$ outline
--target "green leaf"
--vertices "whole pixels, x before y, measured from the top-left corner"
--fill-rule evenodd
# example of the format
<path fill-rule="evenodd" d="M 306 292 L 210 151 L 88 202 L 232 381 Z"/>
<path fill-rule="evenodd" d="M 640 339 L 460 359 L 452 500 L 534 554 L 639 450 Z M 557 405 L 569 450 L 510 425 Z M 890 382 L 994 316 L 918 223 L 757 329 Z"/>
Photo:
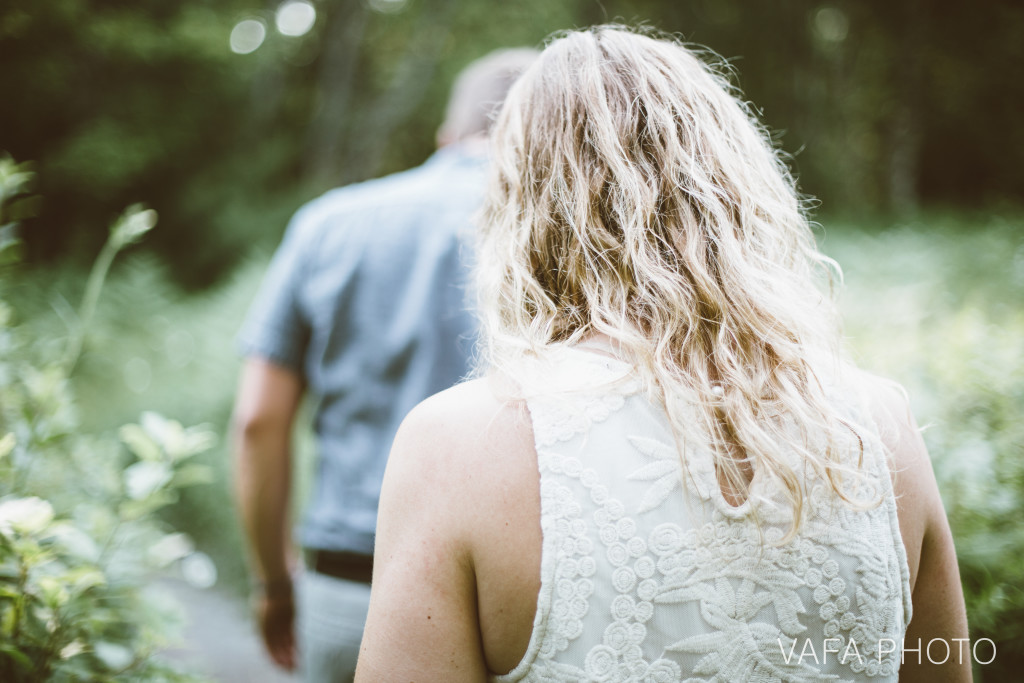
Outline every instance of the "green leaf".
<path fill-rule="evenodd" d="M 216 443 L 216 434 L 206 426 L 197 426 L 186 429 L 177 421 L 168 419 L 155 412 L 147 411 L 142 414 L 140 421 L 141 427 L 150 438 L 159 445 L 172 461 L 181 460 L 208 449 Z"/>
<path fill-rule="evenodd" d="M 122 645 L 105 641 L 101 641 L 94 644 L 94 652 L 98 659 L 111 671 L 117 671 L 125 668 L 130 665 L 133 660 L 133 654 L 130 649 Z"/>
<path fill-rule="evenodd" d="M 175 474 L 172 483 L 174 486 L 181 487 L 212 483 L 215 479 L 213 470 L 210 466 L 202 464 L 192 464 L 181 467 Z"/>
<path fill-rule="evenodd" d="M 155 440 L 140 426 L 136 424 L 123 425 L 119 431 L 119 436 L 133 454 L 143 461 L 159 461 L 163 459 L 161 448 Z"/>
<path fill-rule="evenodd" d="M 0 633 L 2 633 L 5 638 L 0 639 L 0 644 L 10 639 L 15 629 L 16 625 L 17 612 L 14 608 L 9 608 L 5 610 L 0 618 Z"/>
<path fill-rule="evenodd" d="M 0 229 L 0 266 L 8 265 L 19 262 L 22 258 L 23 244 L 22 240 L 13 236 L 10 226 L 2 226 Z"/>
<path fill-rule="evenodd" d="M 123 502 L 118 508 L 119 514 L 124 520 L 129 521 L 138 520 L 160 508 L 175 502 L 178 497 L 172 492 L 164 490 L 151 495 L 143 500 L 128 500 Z"/>
<path fill-rule="evenodd" d="M 19 669 L 26 672 L 34 671 L 35 667 L 32 660 L 24 653 L 14 645 L 6 642 L 0 642 L 0 653 L 9 658 L 16 663 Z"/>
<path fill-rule="evenodd" d="M 8 433 L 2 438 L 0 438 L 0 459 L 7 457 L 13 450 L 17 443 L 14 433 Z"/>
<path fill-rule="evenodd" d="M 169 453 L 174 461 L 190 457 L 197 454 L 208 450 L 216 444 L 217 440 L 217 436 L 215 432 L 207 427 L 203 426 L 195 426 L 185 430 L 182 440 L 175 451 Z"/>
<path fill-rule="evenodd" d="M 30 568 L 45 564 L 53 558 L 53 554 L 41 546 L 35 538 L 31 537 L 18 537 L 13 544 L 14 551 L 21 559 L 22 564 Z"/>
<path fill-rule="evenodd" d="M 140 204 L 135 204 L 128 207 L 111 229 L 111 240 L 117 249 L 137 241 L 157 224 L 157 213 L 151 209 L 146 209 Z"/>
<path fill-rule="evenodd" d="M 30 163 L 17 164 L 9 155 L 4 155 L 0 160 L 0 205 L 11 198 L 26 191 L 36 175 L 28 170 Z"/>
<path fill-rule="evenodd" d="M 46 633 L 50 634 L 57 630 L 58 624 L 55 611 L 53 608 L 45 604 L 35 605 L 31 612 L 32 616 L 42 625 Z"/>
<path fill-rule="evenodd" d="M 54 517 L 54 509 L 50 503 L 35 496 L 21 498 L 10 498 L 0 503 L 0 531 L 6 534 L 12 531 L 30 535 L 40 533 L 51 523 Z"/>
<path fill-rule="evenodd" d="M 50 576 L 44 576 L 39 578 L 36 582 L 41 594 L 41 598 L 48 607 L 55 609 L 62 607 L 70 598 L 70 594 L 63 582 L 56 577 Z"/>
<path fill-rule="evenodd" d="M 60 652 L 61 659 L 70 659 L 70 658 L 87 651 L 86 645 L 80 640 L 76 639 L 63 647 Z"/>
<path fill-rule="evenodd" d="M 67 572 L 63 578 L 77 595 L 95 587 L 107 585 L 107 578 L 102 572 L 94 567 L 78 567 Z"/>
<path fill-rule="evenodd" d="M 171 481 L 173 474 L 173 470 L 168 464 L 163 462 L 142 461 L 129 466 L 124 473 L 124 481 L 127 493 L 131 499 L 140 500 L 147 498 L 158 491 Z"/>
<path fill-rule="evenodd" d="M 53 525 L 51 532 L 59 545 L 63 548 L 65 552 L 73 557 L 95 563 L 100 557 L 100 550 L 92 536 L 70 522 L 60 522 Z"/>
<path fill-rule="evenodd" d="M 157 566 L 164 567 L 192 553 L 194 549 L 192 541 L 185 533 L 174 533 L 165 536 L 149 548 L 148 555 Z"/>

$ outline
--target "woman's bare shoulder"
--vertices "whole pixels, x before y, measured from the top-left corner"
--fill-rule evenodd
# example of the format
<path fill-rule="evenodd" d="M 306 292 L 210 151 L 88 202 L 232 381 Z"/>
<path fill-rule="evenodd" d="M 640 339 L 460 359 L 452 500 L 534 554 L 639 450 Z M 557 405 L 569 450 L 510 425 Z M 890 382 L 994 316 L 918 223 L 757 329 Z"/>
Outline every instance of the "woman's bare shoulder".
<path fill-rule="evenodd" d="M 412 483 L 428 484 L 436 497 L 460 491 L 460 498 L 466 505 L 487 496 L 498 483 L 522 480 L 537 473 L 533 452 L 533 434 L 525 402 L 516 398 L 507 383 L 496 377 L 489 376 L 462 383 L 426 399 L 408 414 L 396 437 L 387 468 L 395 474 L 402 470 L 407 474 L 401 478 Z"/>
<path fill-rule="evenodd" d="M 448 448 L 478 447 L 483 442 L 501 437 L 501 432 L 529 426 L 524 402 L 516 398 L 512 386 L 497 376 L 487 376 L 461 383 L 430 397 L 419 404 L 409 413 L 402 425 L 400 433 L 438 441 Z"/>
<path fill-rule="evenodd" d="M 859 370 L 858 382 L 866 399 L 889 461 L 902 539 L 906 548 L 912 587 L 916 582 L 924 539 L 933 528 L 946 526 L 945 514 L 928 451 L 911 409 L 908 394 L 902 386 L 891 380 Z"/>
<path fill-rule="evenodd" d="M 920 467 L 928 458 L 920 432 L 910 408 L 909 396 L 904 388 L 897 382 L 856 368 L 851 376 L 855 389 L 862 397 L 889 457 L 891 468 L 894 474 Z"/>

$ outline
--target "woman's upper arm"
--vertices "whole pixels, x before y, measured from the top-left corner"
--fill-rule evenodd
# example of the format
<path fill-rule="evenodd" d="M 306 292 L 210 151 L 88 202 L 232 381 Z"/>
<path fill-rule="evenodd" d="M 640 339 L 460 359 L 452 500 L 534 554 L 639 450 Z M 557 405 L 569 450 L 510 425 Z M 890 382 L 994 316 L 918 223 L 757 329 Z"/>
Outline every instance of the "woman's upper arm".
<path fill-rule="evenodd" d="M 377 528 L 371 601 L 356 677 L 358 682 L 397 681 L 427 681 L 478 682 L 487 679 L 477 616 L 475 576 L 466 532 L 474 516 L 471 501 L 472 470 L 465 466 L 459 435 L 467 426 L 448 410 L 450 401 L 431 399 L 410 413 L 396 437 L 383 482 Z"/>
<path fill-rule="evenodd" d="M 875 403 L 881 408 L 877 420 L 884 440 L 891 451 L 894 467 L 894 483 L 900 527 L 911 571 L 913 616 L 904 639 L 904 655 L 900 675 L 900 681 L 971 681 L 971 662 L 965 606 L 953 540 L 928 452 L 904 396 L 891 388 L 884 388 L 881 400 Z M 928 644 L 937 639 L 930 649 Z"/>

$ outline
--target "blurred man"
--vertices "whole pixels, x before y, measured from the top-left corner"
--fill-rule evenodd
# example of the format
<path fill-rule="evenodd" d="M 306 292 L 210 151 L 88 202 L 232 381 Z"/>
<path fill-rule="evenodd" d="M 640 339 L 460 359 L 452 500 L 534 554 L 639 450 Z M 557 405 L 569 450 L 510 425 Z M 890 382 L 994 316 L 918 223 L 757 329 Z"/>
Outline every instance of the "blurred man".
<path fill-rule="evenodd" d="M 492 115 L 514 80 L 537 55 L 532 49 L 501 50 L 471 64 L 457 79 L 438 138 L 439 150 L 426 163 L 409 171 L 329 192 L 297 211 L 272 262 L 239 338 L 245 357 L 234 418 L 237 501 L 252 553 L 259 587 L 258 612 L 262 637 L 275 663 L 290 670 L 298 666 L 308 681 L 347 681 L 353 675 L 368 604 L 378 498 L 386 458 L 399 423 L 416 403 L 465 377 L 476 327 L 465 296 L 467 267 L 462 240 L 480 198 L 485 168 L 486 135 Z M 291 489 L 291 437 L 297 411 L 306 391 L 314 397 L 318 466 L 300 534 L 305 566 L 293 591 L 289 504 Z"/>

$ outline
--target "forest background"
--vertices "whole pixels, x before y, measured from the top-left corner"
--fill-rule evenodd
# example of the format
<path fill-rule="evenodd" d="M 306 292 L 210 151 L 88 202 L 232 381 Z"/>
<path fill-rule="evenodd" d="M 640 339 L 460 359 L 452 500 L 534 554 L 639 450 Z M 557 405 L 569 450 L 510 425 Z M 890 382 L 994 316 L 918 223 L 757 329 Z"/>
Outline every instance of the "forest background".
<path fill-rule="evenodd" d="M 128 205 L 141 201 L 158 213 L 159 225 L 115 264 L 70 377 L 78 431 L 102 435 L 152 409 L 190 424 L 205 423 L 221 435 L 215 448 L 194 456 L 213 472 L 211 484 L 181 489 L 156 513 L 159 524 L 184 531 L 213 562 L 221 586 L 242 595 L 246 588 L 244 556 L 231 506 L 227 428 L 238 366 L 233 337 L 292 211 L 327 189 L 410 167 L 430 155 L 452 77 L 467 63 L 497 46 L 539 45 L 556 30 L 610 21 L 643 23 L 710 48 L 733 63 L 740 86 L 788 154 L 803 191 L 818 198 L 819 240 L 847 271 L 842 301 L 849 347 L 861 364 L 907 385 L 931 451 L 957 542 L 974 639 L 989 638 L 998 645 L 995 661 L 977 670 L 979 680 L 1012 680 L 1024 662 L 1024 486 L 1024 287 L 1024 5 L 1016 0 L 837 0 L 833 1 L 619 0 L 268 0 L 5 0 L 0 6 L 0 152 L 31 165 L 32 184 L 5 213 L 0 239 L 21 251 L 17 265 L 3 264 L 1 297 L 22 332 L 43 347 L 74 341 L 73 310 L 85 291 L 90 267 L 109 238 L 108 228 Z M 300 448 L 299 479 L 308 482 L 312 459 L 307 437 Z"/>

